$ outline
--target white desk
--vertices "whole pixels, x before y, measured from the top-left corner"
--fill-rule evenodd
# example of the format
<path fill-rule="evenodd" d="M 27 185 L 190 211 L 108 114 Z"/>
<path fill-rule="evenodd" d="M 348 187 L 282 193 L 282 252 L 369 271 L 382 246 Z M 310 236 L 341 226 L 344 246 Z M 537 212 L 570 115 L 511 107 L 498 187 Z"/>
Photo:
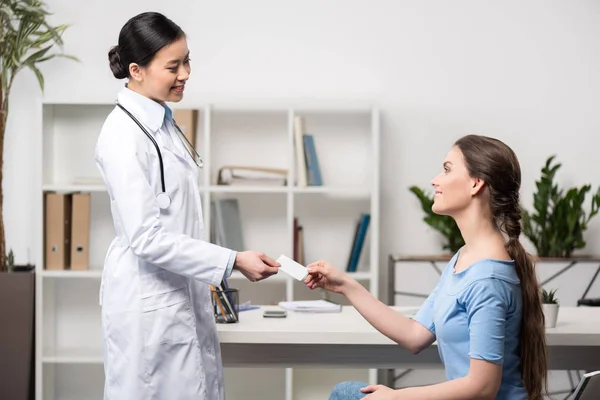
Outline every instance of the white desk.
<path fill-rule="evenodd" d="M 342 313 L 307 314 L 288 311 L 288 317 L 283 319 L 263 318 L 262 313 L 266 309 L 279 307 L 267 306 L 258 309 L 240 312 L 240 323 L 232 324 L 218 324 L 224 365 L 231 367 L 251 366 L 256 367 L 289 367 L 334 366 L 340 368 L 442 368 L 435 344 L 417 355 L 413 355 L 377 331 L 352 307 L 344 307 Z M 547 329 L 547 340 L 550 356 L 550 369 L 563 370 L 600 370 L 600 308 L 576 307 L 561 307 L 556 328 Z M 415 310 L 415 307 L 394 307 L 400 311 Z"/>

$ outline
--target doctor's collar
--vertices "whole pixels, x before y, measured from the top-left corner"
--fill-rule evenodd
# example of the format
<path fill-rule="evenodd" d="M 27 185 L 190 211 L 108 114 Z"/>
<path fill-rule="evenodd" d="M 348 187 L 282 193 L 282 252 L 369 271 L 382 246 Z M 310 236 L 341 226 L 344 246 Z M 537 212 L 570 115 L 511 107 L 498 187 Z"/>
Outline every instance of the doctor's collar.
<path fill-rule="evenodd" d="M 163 124 L 165 116 L 171 119 L 171 110 L 167 111 L 168 107 L 157 102 L 141 94 L 130 89 L 126 85 L 118 94 L 118 101 L 132 113 L 132 114 L 152 131 L 157 132 Z"/>

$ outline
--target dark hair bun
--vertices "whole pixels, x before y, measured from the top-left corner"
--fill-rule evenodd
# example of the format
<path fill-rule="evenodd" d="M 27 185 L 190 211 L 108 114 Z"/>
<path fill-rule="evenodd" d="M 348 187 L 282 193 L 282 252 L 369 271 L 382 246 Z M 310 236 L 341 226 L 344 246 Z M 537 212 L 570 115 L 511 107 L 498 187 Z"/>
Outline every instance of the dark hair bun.
<path fill-rule="evenodd" d="M 145 12 L 135 16 L 128 20 L 119 33 L 119 37 L 117 46 L 111 48 L 108 54 L 110 63 L 110 67 L 114 75 L 118 79 L 129 78 L 129 67 L 133 62 L 142 68 L 148 66 L 160 49 L 168 45 L 185 36 L 185 34 L 178 25 L 160 13 L 154 12 Z"/>
<path fill-rule="evenodd" d="M 118 46 L 113 46 L 109 51 L 108 56 L 109 60 L 110 68 L 115 78 L 119 79 L 123 79 L 128 77 L 128 72 L 123 65 L 120 58 Z"/>

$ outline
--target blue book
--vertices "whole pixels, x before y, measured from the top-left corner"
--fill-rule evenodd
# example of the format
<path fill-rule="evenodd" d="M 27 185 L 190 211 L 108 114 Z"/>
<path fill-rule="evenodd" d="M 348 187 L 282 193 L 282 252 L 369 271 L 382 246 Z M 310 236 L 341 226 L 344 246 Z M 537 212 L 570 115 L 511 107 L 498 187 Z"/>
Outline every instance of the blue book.
<path fill-rule="evenodd" d="M 323 184 L 321 174 L 320 167 L 318 159 L 313 134 L 303 134 L 303 141 L 304 147 L 307 172 L 307 184 L 310 186 L 320 186 Z"/>
<path fill-rule="evenodd" d="M 353 244 L 347 268 L 347 272 L 356 272 L 358 264 L 364 244 L 365 238 L 370 221 L 370 214 L 362 214 L 358 222 Z"/>

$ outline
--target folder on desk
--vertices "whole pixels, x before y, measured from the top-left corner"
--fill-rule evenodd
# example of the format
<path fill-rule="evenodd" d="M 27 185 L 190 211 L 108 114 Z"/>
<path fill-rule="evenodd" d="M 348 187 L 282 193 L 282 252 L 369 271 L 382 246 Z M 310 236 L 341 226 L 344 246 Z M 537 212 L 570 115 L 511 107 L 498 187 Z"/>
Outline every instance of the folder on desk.
<path fill-rule="evenodd" d="M 298 312 L 313 313 L 326 313 L 341 312 L 342 306 L 339 304 L 324 300 L 315 300 L 313 301 L 283 301 L 278 303 L 280 307 L 284 308 L 284 309 Z"/>

